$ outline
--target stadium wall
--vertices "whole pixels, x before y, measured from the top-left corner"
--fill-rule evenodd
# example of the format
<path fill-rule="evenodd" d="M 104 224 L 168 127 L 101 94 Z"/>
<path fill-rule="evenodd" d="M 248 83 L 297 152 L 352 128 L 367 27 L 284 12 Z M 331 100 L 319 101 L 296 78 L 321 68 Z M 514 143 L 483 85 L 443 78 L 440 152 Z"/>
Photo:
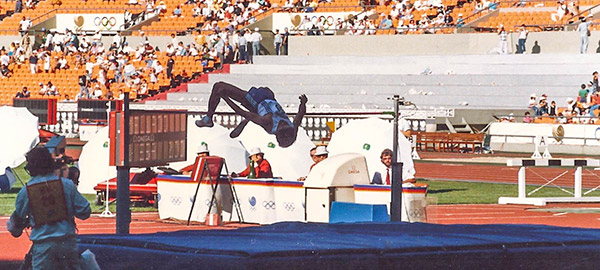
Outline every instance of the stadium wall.
<path fill-rule="evenodd" d="M 494 33 L 476 33 L 472 34 L 450 34 L 428 35 L 380 35 L 358 36 L 343 35 L 327 36 L 290 36 L 289 55 L 305 56 L 307 55 L 320 56 L 345 55 L 367 56 L 398 55 L 431 55 L 496 54 L 499 43 L 498 35 Z M 529 34 L 526 45 L 527 52 L 531 53 L 536 43 L 538 53 L 557 53 L 578 54 L 580 38 L 577 32 L 534 32 Z M 589 41 L 588 53 L 595 53 L 600 52 L 600 31 L 593 31 Z M 518 33 L 512 33 L 509 37 L 509 53 L 515 53 L 518 40 Z"/>

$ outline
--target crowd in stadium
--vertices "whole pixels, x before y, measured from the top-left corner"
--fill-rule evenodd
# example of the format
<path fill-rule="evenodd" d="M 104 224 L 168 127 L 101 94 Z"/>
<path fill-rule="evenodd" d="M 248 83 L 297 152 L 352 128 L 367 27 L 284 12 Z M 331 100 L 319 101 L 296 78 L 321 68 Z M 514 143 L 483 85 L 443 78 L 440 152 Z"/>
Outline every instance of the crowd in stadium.
<path fill-rule="evenodd" d="M 591 124 L 598 123 L 598 109 L 600 109 L 600 87 L 598 81 L 598 72 L 594 70 L 592 79 L 586 84 L 581 84 L 576 98 L 570 97 L 566 99 L 565 107 L 558 107 L 554 99 L 548 104 L 548 95 L 542 94 L 538 101 L 536 94 L 531 94 L 529 102 L 529 108 L 533 113 L 533 118 L 530 111 L 526 112 L 523 118 L 523 123 L 536 123 L 540 122 L 545 123 L 574 123 Z M 514 118 L 504 120 L 514 121 Z"/>

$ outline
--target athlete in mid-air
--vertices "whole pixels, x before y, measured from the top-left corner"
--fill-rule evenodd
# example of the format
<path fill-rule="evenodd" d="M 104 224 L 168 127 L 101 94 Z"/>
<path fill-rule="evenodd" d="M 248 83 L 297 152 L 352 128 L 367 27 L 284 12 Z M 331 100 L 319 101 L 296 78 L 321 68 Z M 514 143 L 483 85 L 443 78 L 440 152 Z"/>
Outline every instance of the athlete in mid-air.
<path fill-rule="evenodd" d="M 306 111 L 307 97 L 303 94 L 299 96 L 300 105 L 297 113 L 292 123 L 275 98 L 273 92 L 267 87 L 252 88 L 247 92 L 233 85 L 223 82 L 217 82 L 213 86 L 208 105 L 208 112 L 202 119 L 195 122 L 198 127 L 212 127 L 214 124 L 212 119 L 216 109 L 222 98 L 236 113 L 244 118 L 234 130 L 230 133 L 230 137 L 234 138 L 240 135 L 247 123 L 251 121 L 260 126 L 268 133 L 275 135 L 280 147 L 287 147 L 293 144 L 296 140 L 298 128 Z M 240 103 L 246 110 L 244 110 L 233 101 Z"/>

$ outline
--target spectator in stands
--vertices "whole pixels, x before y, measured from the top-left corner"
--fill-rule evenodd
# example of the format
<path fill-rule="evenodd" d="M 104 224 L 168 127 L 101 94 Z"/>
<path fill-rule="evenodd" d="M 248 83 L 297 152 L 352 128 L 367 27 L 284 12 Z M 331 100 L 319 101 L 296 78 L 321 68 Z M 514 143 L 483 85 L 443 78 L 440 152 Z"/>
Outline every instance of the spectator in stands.
<path fill-rule="evenodd" d="M 382 14 L 383 18 L 379 26 L 380 29 L 388 29 L 393 28 L 393 23 L 391 15 L 384 16 L 386 15 L 383 12 Z"/>
<path fill-rule="evenodd" d="M 31 54 L 29 58 L 30 68 L 31 74 L 36 74 L 37 72 L 38 56 L 37 52 L 35 52 Z"/>
<path fill-rule="evenodd" d="M 587 97 L 589 94 L 589 90 L 587 89 L 585 84 L 581 84 L 581 88 L 578 93 L 578 102 L 585 103 L 587 102 Z"/>
<path fill-rule="evenodd" d="M 594 111 L 600 108 L 600 92 L 594 92 L 590 97 L 589 108 L 589 112 L 590 116 L 594 117 L 598 117 L 598 115 Z"/>
<path fill-rule="evenodd" d="M 15 11 L 13 12 L 17 13 L 21 13 L 22 11 L 22 9 L 23 5 L 22 0 L 16 0 L 15 3 Z"/>
<path fill-rule="evenodd" d="M 520 28 L 518 40 L 517 54 L 525 54 L 526 52 L 526 50 L 525 45 L 528 34 L 528 32 L 525 26 L 525 24 L 522 24 Z"/>
<path fill-rule="evenodd" d="M 588 24 L 585 17 L 580 17 L 581 22 L 576 29 L 580 36 L 580 54 L 584 54 L 588 52 L 587 51 L 589 40 L 590 33 Z"/>
<path fill-rule="evenodd" d="M 247 41 L 245 37 L 245 31 L 243 30 L 235 32 L 238 34 L 238 55 L 239 53 L 238 61 L 242 61 L 245 63 L 247 60 Z"/>
<path fill-rule="evenodd" d="M 259 55 L 260 53 L 260 43 L 262 40 L 262 36 L 259 31 L 259 27 L 255 28 L 253 33 L 252 34 L 252 47 L 253 55 Z"/>
<path fill-rule="evenodd" d="M 4 65 L 8 66 L 10 64 L 11 60 L 10 56 L 8 54 L 4 48 L 3 47 L 0 51 L 0 65 Z"/>
<path fill-rule="evenodd" d="M 288 27 L 285 27 L 284 30 L 282 42 L 283 50 L 283 55 L 288 55 L 288 43 L 290 34 L 289 31 Z"/>
<path fill-rule="evenodd" d="M 538 115 L 536 116 L 541 116 L 548 115 L 549 109 L 546 97 L 542 97 L 540 100 L 538 107 Z"/>
<path fill-rule="evenodd" d="M 533 120 L 530 115 L 530 112 L 526 111 L 528 112 L 525 112 L 523 120 L 523 123 L 533 123 Z"/>
<path fill-rule="evenodd" d="M 182 11 L 180 5 L 177 5 L 175 9 L 174 8 L 172 17 L 182 17 Z"/>
<path fill-rule="evenodd" d="M 556 116 L 557 114 L 557 109 L 555 101 L 551 101 L 551 103 L 549 107 L 548 115 L 551 116 Z"/>
<path fill-rule="evenodd" d="M 156 7 L 156 13 L 159 15 L 163 15 L 165 12 L 166 14 L 167 6 L 164 1 L 160 1 L 158 5 Z"/>
<path fill-rule="evenodd" d="M 39 86 L 38 94 L 41 96 L 45 96 L 47 91 L 47 90 L 46 86 L 42 83 L 41 82 L 37 85 Z"/>
<path fill-rule="evenodd" d="M 3 64 L 1 65 L 0 66 L 0 76 L 3 78 L 10 78 L 12 76 L 12 72 L 8 67 L 8 65 Z"/>
<path fill-rule="evenodd" d="M 276 29 L 274 35 L 274 46 L 276 56 L 281 54 L 281 47 L 283 39 L 283 36 L 280 34 L 279 29 Z"/>
<path fill-rule="evenodd" d="M 271 167 L 268 161 L 264 157 L 264 153 L 257 147 L 250 150 L 250 159 L 252 163 L 254 163 L 255 174 L 256 178 L 273 178 L 273 174 L 271 170 Z M 249 175 L 251 166 L 250 163 L 247 168 L 243 171 L 238 174 L 234 172 L 232 174 L 233 177 L 245 177 Z"/>
<path fill-rule="evenodd" d="M 499 53 L 502 54 L 508 54 L 508 41 L 507 39 L 508 35 L 503 25 L 501 25 L 498 34 L 500 42 Z"/>
<path fill-rule="evenodd" d="M 530 95 L 530 98 L 528 106 L 531 110 L 534 106 L 538 105 L 537 104 L 537 98 L 535 93 L 534 93 Z"/>
<path fill-rule="evenodd" d="M 568 12 L 566 4 L 565 4 L 561 1 L 558 2 L 558 4 L 556 12 L 551 14 L 551 20 L 555 22 L 559 22 L 567 13 Z"/>
<path fill-rule="evenodd" d="M 463 27 L 465 24 L 465 22 L 462 16 L 463 16 L 462 13 L 459 13 L 458 16 L 456 23 L 456 27 Z"/>
<path fill-rule="evenodd" d="M 21 21 L 19 23 L 19 27 L 21 36 L 24 36 L 26 32 L 28 32 L 32 25 L 32 20 L 31 22 L 30 17 L 27 17 L 23 16 Z"/>
<path fill-rule="evenodd" d="M 217 34 L 216 39 L 213 48 L 215 51 L 219 60 L 219 65 L 218 63 L 217 69 L 222 69 L 224 60 L 225 47 L 225 43 L 222 38 L 218 35 Z"/>
<path fill-rule="evenodd" d="M 233 62 L 233 60 L 235 55 L 234 51 L 233 46 L 230 45 L 228 41 L 225 42 L 224 51 L 224 59 L 223 63 L 228 64 L 234 63 Z"/>
<path fill-rule="evenodd" d="M 247 42 L 246 47 L 246 63 L 252 63 L 253 57 L 253 52 L 252 48 L 253 44 L 252 39 L 252 34 L 248 28 L 244 29 L 244 38 Z"/>
<path fill-rule="evenodd" d="M 46 94 L 46 95 L 51 96 L 58 96 L 60 95 L 57 89 L 52 83 L 53 82 L 49 81 L 48 82 L 46 86 L 47 89 Z"/>
<path fill-rule="evenodd" d="M 15 97 L 18 98 L 30 98 L 30 93 L 27 88 L 28 87 L 24 86 L 21 91 L 17 93 Z"/>
<path fill-rule="evenodd" d="M 592 84 L 592 88 L 591 89 L 593 93 L 600 91 L 600 87 L 598 81 L 598 72 L 596 71 L 594 71 L 592 75 L 594 76 L 590 82 Z"/>

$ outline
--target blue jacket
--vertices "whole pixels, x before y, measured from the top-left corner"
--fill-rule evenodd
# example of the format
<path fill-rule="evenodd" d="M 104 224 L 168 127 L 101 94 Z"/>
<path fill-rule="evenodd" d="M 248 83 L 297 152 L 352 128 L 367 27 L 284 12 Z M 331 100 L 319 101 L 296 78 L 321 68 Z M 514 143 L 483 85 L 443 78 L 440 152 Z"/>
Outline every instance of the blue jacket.
<path fill-rule="evenodd" d="M 53 224 L 48 224 L 35 227 L 35 217 L 32 216 L 32 211 L 29 202 L 27 188 L 23 187 L 19 192 L 16 201 L 14 214 L 22 218 L 30 217 L 30 224 L 32 227 L 30 238 L 33 242 L 50 238 L 62 237 L 72 235 L 76 235 L 76 230 L 74 220 L 74 216 L 83 220 L 89 218 L 91 211 L 89 202 L 78 192 L 76 187 L 70 179 L 61 178 L 63 185 L 67 210 L 69 218 L 66 220 L 60 221 Z M 52 174 L 41 176 L 35 176 L 26 184 L 30 185 L 56 179 L 58 178 Z"/>

